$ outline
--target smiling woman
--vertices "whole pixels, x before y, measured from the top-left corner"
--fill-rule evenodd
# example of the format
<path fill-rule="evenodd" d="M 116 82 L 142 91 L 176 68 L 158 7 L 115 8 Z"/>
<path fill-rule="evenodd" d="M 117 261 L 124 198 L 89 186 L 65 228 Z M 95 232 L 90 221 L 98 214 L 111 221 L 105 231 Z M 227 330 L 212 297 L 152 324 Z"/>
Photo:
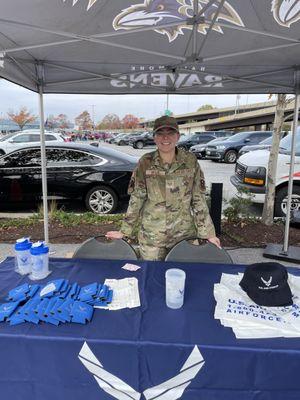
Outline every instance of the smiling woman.
<path fill-rule="evenodd" d="M 146 154 L 141 158 L 136 169 L 133 174 L 129 187 L 131 195 L 129 206 L 120 231 L 111 231 L 107 233 L 107 237 L 116 239 L 125 236 L 132 238 L 135 231 L 138 231 L 138 240 L 141 255 L 143 259 L 152 260 L 163 260 L 170 249 L 180 240 L 196 236 L 207 240 L 220 247 L 220 241 L 215 235 L 215 231 L 208 210 L 205 198 L 205 183 L 203 174 L 194 155 L 176 147 L 179 137 L 178 126 L 175 117 L 163 116 L 154 122 L 154 140 L 157 146 L 157 150 Z"/>

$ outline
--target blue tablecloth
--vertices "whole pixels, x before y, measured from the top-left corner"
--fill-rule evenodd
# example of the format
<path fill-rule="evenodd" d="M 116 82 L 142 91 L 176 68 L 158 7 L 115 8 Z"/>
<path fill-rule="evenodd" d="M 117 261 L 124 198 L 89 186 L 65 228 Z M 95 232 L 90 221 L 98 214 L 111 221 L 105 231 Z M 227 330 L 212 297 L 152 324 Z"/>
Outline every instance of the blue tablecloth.
<path fill-rule="evenodd" d="M 135 398 L 127 394 L 113 396 L 105 392 L 97 383 L 94 377 L 79 360 L 78 355 L 85 341 L 105 371 L 107 371 L 125 382 L 141 395 L 141 399 L 151 399 L 142 393 L 147 389 L 168 380 L 177 375 L 196 345 L 204 358 L 205 364 L 179 397 L 166 393 L 154 398 L 165 400 L 181 399 L 190 400 L 300 400 L 300 339 L 237 340 L 231 330 L 222 326 L 214 317 L 215 301 L 213 295 L 213 285 L 220 280 L 221 272 L 234 273 L 243 270 L 243 266 L 177 263 L 137 262 L 142 268 L 135 273 L 120 269 L 125 261 L 50 259 L 50 267 L 53 272 L 46 280 L 63 277 L 83 285 L 96 281 L 101 283 L 107 278 L 122 278 L 135 275 L 138 279 L 142 307 L 116 311 L 96 310 L 92 322 L 86 325 L 63 324 L 58 327 L 43 323 L 36 325 L 26 323 L 13 327 L 6 323 L 0 323 L 0 400 L 7 400 L 107 400 L 116 398 L 129 400 Z M 179 310 L 168 309 L 165 305 L 164 293 L 165 269 L 175 266 L 186 270 L 186 291 L 184 307 Z M 30 280 L 15 273 L 13 258 L 7 258 L 0 266 L 0 303 L 11 288 Z"/>

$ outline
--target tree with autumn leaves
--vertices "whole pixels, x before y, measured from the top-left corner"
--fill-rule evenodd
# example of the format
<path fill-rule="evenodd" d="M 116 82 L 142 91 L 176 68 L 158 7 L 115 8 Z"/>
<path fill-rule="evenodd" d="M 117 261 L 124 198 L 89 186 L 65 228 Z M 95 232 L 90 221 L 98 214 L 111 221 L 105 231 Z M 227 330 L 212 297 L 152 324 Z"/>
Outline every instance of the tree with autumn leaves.
<path fill-rule="evenodd" d="M 126 114 L 122 120 L 115 114 L 107 114 L 97 126 L 97 129 L 107 129 L 111 130 L 118 129 L 134 129 L 138 127 L 139 125 L 139 119 L 135 116 L 131 114 Z"/>
<path fill-rule="evenodd" d="M 90 115 L 88 111 L 83 111 L 82 113 L 75 118 L 75 123 L 78 127 L 78 129 L 83 131 L 86 130 L 91 130 L 93 127 L 93 122 Z"/>
<path fill-rule="evenodd" d="M 35 122 L 37 118 L 38 117 L 30 113 L 30 111 L 25 107 L 21 107 L 19 111 L 20 112 L 9 111 L 7 114 L 9 118 L 19 126 L 22 131 L 24 127 L 27 123 L 28 124 Z"/>

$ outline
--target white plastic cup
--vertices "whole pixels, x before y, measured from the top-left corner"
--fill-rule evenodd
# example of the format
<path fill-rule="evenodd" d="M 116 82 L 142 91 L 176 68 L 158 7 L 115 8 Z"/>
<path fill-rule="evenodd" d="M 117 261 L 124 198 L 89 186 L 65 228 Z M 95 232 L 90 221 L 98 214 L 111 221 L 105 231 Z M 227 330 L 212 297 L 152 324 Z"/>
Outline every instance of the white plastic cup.
<path fill-rule="evenodd" d="M 165 274 L 166 282 L 166 304 L 169 308 L 176 309 L 181 308 L 183 304 L 184 300 L 184 296 L 185 284 L 186 275 L 184 271 L 180 269 L 172 268 L 174 269 L 168 269 Z"/>
<path fill-rule="evenodd" d="M 28 238 L 21 238 L 16 241 L 15 248 L 15 249 L 16 271 L 23 275 L 25 274 L 29 274 L 31 270 L 31 258 L 30 249 L 32 245 L 32 244 Z"/>

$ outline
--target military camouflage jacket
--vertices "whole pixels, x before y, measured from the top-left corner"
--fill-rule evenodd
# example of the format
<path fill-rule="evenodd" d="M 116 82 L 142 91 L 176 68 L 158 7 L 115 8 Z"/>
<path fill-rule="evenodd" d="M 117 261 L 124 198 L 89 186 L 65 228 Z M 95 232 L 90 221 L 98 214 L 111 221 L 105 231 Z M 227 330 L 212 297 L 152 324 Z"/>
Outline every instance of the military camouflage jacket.
<path fill-rule="evenodd" d="M 192 236 L 197 236 L 201 238 L 207 238 L 215 236 L 215 231 L 209 214 L 205 196 L 205 183 L 203 174 L 194 155 L 183 150 L 176 148 L 176 156 L 172 164 L 163 165 L 158 151 L 145 154 L 139 161 L 138 165 L 133 173 L 128 190 L 131 196 L 126 216 L 122 225 L 121 231 L 126 236 L 131 237 L 135 226 L 139 225 L 138 234 L 139 242 L 160 247 L 170 247 L 180 240 Z"/>

